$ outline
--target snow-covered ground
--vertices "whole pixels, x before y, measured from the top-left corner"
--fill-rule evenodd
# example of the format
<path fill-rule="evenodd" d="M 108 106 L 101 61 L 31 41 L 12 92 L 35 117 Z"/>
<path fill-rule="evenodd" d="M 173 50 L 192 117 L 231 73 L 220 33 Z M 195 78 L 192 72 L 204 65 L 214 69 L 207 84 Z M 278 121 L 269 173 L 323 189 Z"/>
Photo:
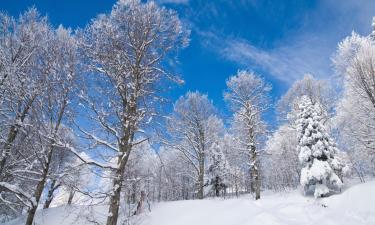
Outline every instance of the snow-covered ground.
<path fill-rule="evenodd" d="M 243 196 L 237 199 L 217 199 L 197 200 L 166 202 L 154 205 L 151 213 L 148 213 L 136 221 L 136 225 L 253 225 L 305 225 L 309 224 L 330 225 L 371 225 L 375 224 L 375 181 L 371 181 L 366 183 L 354 185 L 341 193 L 324 199 L 317 199 L 302 196 L 299 191 L 294 191 L 287 193 L 266 193 L 260 200 L 255 201 L 249 196 Z M 102 221 L 106 212 L 106 208 L 96 206 L 95 210 L 89 212 L 85 207 L 81 208 L 78 206 L 71 208 L 64 207 L 54 208 L 43 211 L 39 211 L 36 224 L 45 225 L 77 225 L 90 224 L 87 219 Z M 16 220 L 6 224 L 9 225 L 22 225 L 22 220 Z"/>

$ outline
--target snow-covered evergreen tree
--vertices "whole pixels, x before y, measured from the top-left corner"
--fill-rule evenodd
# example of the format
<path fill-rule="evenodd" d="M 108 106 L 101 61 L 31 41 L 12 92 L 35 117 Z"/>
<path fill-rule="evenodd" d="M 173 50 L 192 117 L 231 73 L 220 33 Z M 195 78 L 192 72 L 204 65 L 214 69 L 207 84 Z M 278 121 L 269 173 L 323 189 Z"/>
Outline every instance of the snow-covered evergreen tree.
<path fill-rule="evenodd" d="M 297 127 L 298 143 L 297 150 L 299 153 L 299 160 L 302 166 L 300 181 L 301 185 L 304 187 L 305 194 L 313 190 L 315 197 L 325 197 L 331 190 L 340 189 L 342 185 L 342 181 L 338 176 L 341 172 L 343 165 L 337 155 L 338 150 L 334 141 L 326 131 L 323 120 L 325 114 L 320 106 L 318 102 L 314 103 L 306 96 L 302 96 L 300 101 L 298 118 L 296 122 Z"/>

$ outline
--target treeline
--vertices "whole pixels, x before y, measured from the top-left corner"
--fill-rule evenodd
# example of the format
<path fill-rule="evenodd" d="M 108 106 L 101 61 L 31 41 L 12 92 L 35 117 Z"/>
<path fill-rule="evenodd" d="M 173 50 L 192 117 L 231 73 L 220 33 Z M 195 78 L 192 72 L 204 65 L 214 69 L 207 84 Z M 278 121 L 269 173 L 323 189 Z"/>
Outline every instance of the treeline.
<path fill-rule="evenodd" d="M 147 201 L 167 201 L 222 196 L 227 197 L 250 193 L 258 200 L 261 196 L 261 190 L 270 189 L 278 191 L 303 186 L 306 194 L 312 193 L 317 197 L 323 197 L 341 189 L 345 176 L 358 176 L 362 180 L 375 174 L 374 130 L 375 126 L 375 45 L 372 35 L 364 37 L 354 33 L 339 44 L 337 52 L 333 60 L 342 88 L 335 90 L 328 82 L 309 75 L 294 83 L 285 95 L 274 105 L 270 97 L 271 85 L 261 76 L 246 70 L 241 70 L 227 79 L 223 97 L 231 114 L 225 122 L 207 95 L 197 92 L 188 92 L 176 101 L 171 112 L 165 111 L 167 90 L 184 81 L 173 70 L 179 51 L 189 45 L 189 32 L 178 17 L 177 13 L 151 2 L 146 3 L 136 0 L 118 1 L 109 13 L 97 16 L 84 28 L 73 30 L 60 26 L 56 28 L 33 7 L 16 19 L 4 13 L 0 14 L 0 198 L 0 219 L 4 221 L 26 214 L 25 225 L 32 225 L 37 209 L 64 204 L 108 204 L 107 225 L 116 225 L 119 221 L 121 208 L 127 208 L 129 216 L 141 213 Z M 278 128 L 272 131 L 264 120 L 264 112 L 274 109 L 278 114 Z"/>

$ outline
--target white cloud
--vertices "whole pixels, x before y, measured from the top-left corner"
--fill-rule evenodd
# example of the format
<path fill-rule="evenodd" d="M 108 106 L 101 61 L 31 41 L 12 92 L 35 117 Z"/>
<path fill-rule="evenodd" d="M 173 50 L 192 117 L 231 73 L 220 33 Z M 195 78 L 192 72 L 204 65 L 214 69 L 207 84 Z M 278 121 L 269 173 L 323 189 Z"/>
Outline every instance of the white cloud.
<path fill-rule="evenodd" d="M 325 77 L 329 75 L 329 64 L 325 63 L 330 60 L 329 58 L 331 49 L 323 44 L 313 39 L 308 40 L 308 39 L 294 43 L 282 45 L 276 48 L 268 50 L 265 50 L 255 47 L 245 40 L 241 39 L 230 39 L 224 42 L 226 46 L 220 50 L 220 54 L 227 59 L 249 67 L 257 67 L 267 72 L 278 80 L 290 83 L 300 78 L 307 73 L 311 73 L 318 77 Z"/>
<path fill-rule="evenodd" d="M 244 39 L 237 37 L 226 37 L 216 32 L 198 32 L 203 40 L 203 45 L 219 53 L 221 57 L 247 67 L 261 69 L 280 81 L 291 83 L 296 80 L 301 78 L 305 73 L 310 73 L 320 78 L 330 78 L 334 71 L 332 70 L 330 57 L 334 54 L 338 42 L 355 30 L 363 34 L 368 34 L 371 27 L 371 19 L 375 11 L 375 1 L 367 0 L 343 0 L 339 2 L 332 0 L 325 0 L 315 10 L 310 13 L 307 22 L 300 29 L 289 33 L 271 49 L 264 49 L 256 46 Z"/>
<path fill-rule="evenodd" d="M 246 40 L 238 38 L 224 38 L 211 32 L 201 32 L 199 33 L 202 38 L 202 44 L 207 48 L 217 52 L 222 57 L 227 60 L 234 62 L 242 66 L 252 69 L 260 69 L 266 72 L 275 78 L 286 83 L 291 83 L 300 78 L 307 73 L 311 73 L 318 77 L 327 77 L 330 66 L 330 52 L 334 51 L 334 47 L 332 49 L 324 43 L 320 43 L 316 38 L 302 38 L 292 43 L 281 43 L 280 46 L 272 49 L 262 49 L 255 46 Z"/>

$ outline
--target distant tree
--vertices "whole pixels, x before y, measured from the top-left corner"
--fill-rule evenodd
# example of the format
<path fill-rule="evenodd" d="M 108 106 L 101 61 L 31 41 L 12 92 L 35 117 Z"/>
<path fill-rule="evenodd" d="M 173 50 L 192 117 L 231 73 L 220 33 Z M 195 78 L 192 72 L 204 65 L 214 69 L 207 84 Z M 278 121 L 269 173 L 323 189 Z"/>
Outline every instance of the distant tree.
<path fill-rule="evenodd" d="M 206 170 L 206 163 L 211 145 L 218 139 L 219 135 L 223 128 L 223 124 L 221 120 L 214 115 L 215 111 L 212 102 L 208 99 L 207 95 L 203 95 L 197 92 L 188 92 L 186 95 L 179 98 L 174 105 L 174 111 L 167 121 L 168 131 L 170 139 L 167 144 L 171 148 L 178 150 L 186 161 L 194 168 L 194 180 L 196 178 L 198 198 L 203 200 L 204 194 L 204 178 Z"/>
<path fill-rule="evenodd" d="M 298 142 L 296 129 L 288 124 L 284 125 L 280 125 L 278 128 L 267 141 L 265 147 L 266 154 L 263 161 L 263 167 L 266 168 L 263 172 L 264 182 L 264 186 L 271 189 L 280 190 L 287 188 L 294 188 L 299 185 L 300 171 L 300 166 L 298 162 L 298 152 L 296 151 L 296 147 Z"/>
<path fill-rule="evenodd" d="M 206 185 L 207 183 L 209 190 L 209 191 L 213 192 L 216 197 L 220 197 L 220 193 L 225 194 L 227 189 L 229 185 L 229 175 L 231 171 L 227 160 L 222 150 L 222 146 L 221 146 L 217 143 L 213 143 L 210 149 L 210 154 L 209 154 L 207 174 L 208 176 Z"/>
<path fill-rule="evenodd" d="M 314 103 L 319 101 L 322 108 L 323 106 L 323 110 L 328 112 L 332 111 L 335 105 L 335 95 L 333 89 L 327 81 L 314 78 L 314 76 L 310 74 L 306 74 L 301 80 L 296 80 L 293 84 L 288 90 L 280 99 L 277 103 L 276 108 L 278 112 L 280 121 L 290 122 L 291 126 L 296 118 L 296 116 L 294 112 L 298 110 L 298 103 L 301 96 L 306 96 Z"/>
<path fill-rule="evenodd" d="M 174 148 L 167 148 L 163 147 L 159 153 L 160 159 L 160 165 L 158 177 L 159 178 L 158 191 L 158 200 L 184 200 L 196 198 L 196 189 L 197 191 L 196 183 L 197 179 L 196 173 L 191 172 L 196 170 L 193 165 L 183 156 L 180 151 Z"/>
<path fill-rule="evenodd" d="M 306 74 L 302 79 L 295 81 L 285 94 L 281 97 L 276 106 L 278 118 L 281 123 L 278 128 L 269 139 L 266 144 L 265 148 L 270 155 L 265 156 L 264 165 L 268 170 L 263 172 L 266 180 L 268 188 L 280 189 L 291 188 L 295 187 L 299 184 L 300 166 L 297 159 L 298 153 L 295 148 L 298 142 L 297 138 L 296 123 L 299 112 L 299 105 L 301 97 L 304 96 L 308 98 L 312 103 L 318 102 L 322 112 L 330 112 L 320 116 L 324 116 L 323 122 L 327 127 L 332 124 L 332 118 L 334 110 L 336 98 L 333 89 L 326 80 L 316 79 L 312 74 Z"/>
<path fill-rule="evenodd" d="M 261 181 L 260 176 L 260 165 L 259 161 L 260 149 L 257 147 L 260 142 L 260 138 L 264 132 L 264 124 L 261 118 L 263 112 L 269 108 L 268 94 L 272 87 L 266 83 L 262 78 L 251 72 L 245 71 L 239 71 L 238 73 L 227 80 L 227 90 L 224 94 L 224 97 L 234 112 L 233 121 L 235 133 L 240 144 L 240 147 L 248 160 L 249 171 L 251 180 L 251 191 L 255 193 L 255 199 L 260 199 L 260 193 Z"/>

